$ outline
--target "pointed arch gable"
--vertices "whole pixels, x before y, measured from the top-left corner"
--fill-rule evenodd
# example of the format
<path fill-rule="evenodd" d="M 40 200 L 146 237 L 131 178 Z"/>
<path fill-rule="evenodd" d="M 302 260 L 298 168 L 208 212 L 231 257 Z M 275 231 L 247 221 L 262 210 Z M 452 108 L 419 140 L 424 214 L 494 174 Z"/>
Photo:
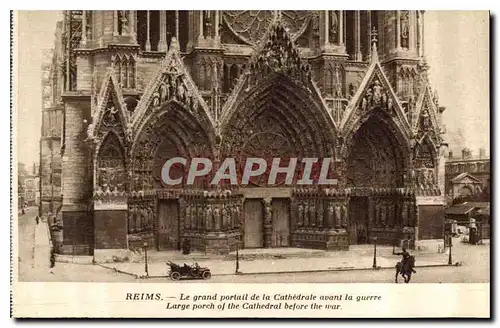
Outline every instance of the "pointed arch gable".
<path fill-rule="evenodd" d="M 173 37 L 171 46 L 153 78 L 149 83 L 143 96 L 140 100 L 132 117 L 132 128 L 135 134 L 141 128 L 144 122 L 149 115 L 160 107 L 160 102 L 175 101 L 187 109 L 197 113 L 202 116 L 204 121 L 206 120 L 212 128 L 215 127 L 215 122 L 206 103 L 203 99 L 189 72 L 185 66 L 181 57 L 179 47 L 177 40 Z"/>
<path fill-rule="evenodd" d="M 383 105 L 391 115 L 392 119 L 408 143 L 412 136 L 411 126 L 393 89 L 388 79 L 378 61 L 374 61 L 370 66 L 356 93 L 349 104 L 339 127 L 343 134 L 347 135 L 355 132 L 361 125 L 363 118 L 370 115 L 370 112 L 379 107 L 366 104 L 366 97 L 370 96 L 371 88 L 374 83 L 378 83 L 382 91 L 381 102 L 386 101 Z"/>
<path fill-rule="evenodd" d="M 118 81 L 116 78 L 115 72 L 113 68 L 109 68 L 105 76 L 99 93 L 97 105 L 92 116 L 92 123 L 94 127 L 93 129 L 94 133 L 98 132 L 101 126 L 103 117 L 110 102 L 112 102 L 120 118 L 120 122 L 124 130 L 130 119 L 121 90 L 118 86 Z"/>
<path fill-rule="evenodd" d="M 268 27 L 262 39 L 255 48 L 244 71 L 240 76 L 222 110 L 222 116 L 230 117 L 235 104 L 243 89 L 247 91 L 260 83 L 274 73 L 282 74 L 286 75 L 298 84 L 303 84 L 312 91 L 314 89 L 311 85 L 311 65 L 305 60 L 301 58 L 299 49 L 295 41 L 288 31 L 282 20 L 281 14 L 279 12 Z"/>
<path fill-rule="evenodd" d="M 423 92 L 420 95 L 416 105 L 417 110 L 416 114 L 416 118 L 412 125 L 412 129 L 415 133 L 418 132 L 420 119 L 421 116 L 424 111 L 427 111 L 429 115 L 434 131 L 439 132 L 440 128 L 437 117 L 437 109 L 436 105 L 432 99 L 432 94 L 431 89 L 428 83 L 424 88 Z"/>

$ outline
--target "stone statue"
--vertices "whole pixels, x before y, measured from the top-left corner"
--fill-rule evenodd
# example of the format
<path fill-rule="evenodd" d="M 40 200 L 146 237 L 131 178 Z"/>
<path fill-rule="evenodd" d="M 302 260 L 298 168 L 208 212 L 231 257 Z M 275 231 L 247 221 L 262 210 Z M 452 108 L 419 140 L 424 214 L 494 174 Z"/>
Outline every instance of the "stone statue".
<path fill-rule="evenodd" d="M 129 34 L 128 17 L 128 11 L 124 10 L 122 10 L 120 11 L 121 15 L 121 34 L 123 35 L 127 35 Z"/>
<path fill-rule="evenodd" d="M 341 206 L 342 225 L 343 228 L 347 229 L 348 227 L 348 219 L 347 206 L 343 204 Z"/>
<path fill-rule="evenodd" d="M 335 225 L 337 228 L 341 228 L 342 226 L 342 215 L 341 210 L 342 212 L 341 206 L 338 204 L 336 204 L 335 207 Z"/>
<path fill-rule="evenodd" d="M 330 229 L 335 227 L 334 216 L 334 209 L 333 202 L 329 201 L 331 202 L 328 202 L 327 214 L 327 218 L 328 228 L 330 228 Z"/>
<path fill-rule="evenodd" d="M 159 106 L 160 103 L 159 96 L 158 92 L 155 92 L 153 95 L 153 107 L 155 107 Z"/>
<path fill-rule="evenodd" d="M 386 225 L 386 220 L 387 216 L 386 218 L 387 211 L 386 204 L 382 204 L 381 207 L 381 225 L 385 227 Z"/>
<path fill-rule="evenodd" d="M 264 203 L 264 209 L 265 213 L 264 220 L 265 224 L 272 224 L 272 213 L 271 204 L 269 201 L 265 200 Z"/>
<path fill-rule="evenodd" d="M 311 226 L 316 226 L 316 209 L 315 202 L 314 200 L 310 202 L 309 209 L 309 215 L 310 213 L 309 220 L 311 222 L 309 222 Z"/>
<path fill-rule="evenodd" d="M 304 227 L 308 227 L 309 225 L 309 205 L 307 200 L 305 200 L 304 203 L 304 216 L 303 214 L 304 220 L 304 224 L 303 222 Z"/>
<path fill-rule="evenodd" d="M 298 220 L 297 224 L 299 227 L 303 226 L 304 222 L 304 208 L 301 200 L 300 202 L 299 200 L 298 205 Z"/>
<path fill-rule="evenodd" d="M 317 209 L 317 226 L 321 228 L 322 227 L 324 226 L 324 211 L 323 204 L 320 203 Z"/>
<path fill-rule="evenodd" d="M 330 42 L 335 43 L 337 43 L 338 27 L 338 22 L 337 15 L 336 11 L 331 10 L 330 12 L 329 10 L 329 28 L 330 38 Z"/>
<path fill-rule="evenodd" d="M 211 231 L 213 228 L 213 215 L 211 205 L 207 205 L 205 213 L 205 224 L 206 230 Z"/>
<path fill-rule="evenodd" d="M 185 210 L 185 227 L 186 229 L 190 229 L 191 225 L 191 208 L 190 204 L 187 204 Z"/>
<path fill-rule="evenodd" d="M 402 220 L 403 226 L 407 226 L 408 224 L 408 206 L 406 202 L 404 202 L 402 208 Z"/>
<path fill-rule="evenodd" d="M 227 230 L 229 226 L 229 215 L 227 207 L 224 203 L 222 206 L 222 212 L 221 210 L 222 218 L 222 230 Z"/>
<path fill-rule="evenodd" d="M 131 208 L 128 212 L 128 233 L 134 233 L 135 231 L 135 223 L 134 218 L 133 211 Z"/>
<path fill-rule="evenodd" d="M 214 227 L 215 231 L 220 231 L 221 225 L 221 215 L 220 210 L 218 206 L 215 206 L 214 211 L 213 209 L 213 213 Z"/>
<path fill-rule="evenodd" d="M 379 81 L 377 80 L 375 80 L 375 81 L 372 88 L 373 88 L 373 105 L 379 105 L 381 104 L 382 94 L 382 86 L 381 86 Z"/>
<path fill-rule="evenodd" d="M 401 47 L 404 48 L 408 48 L 409 46 L 409 12 L 407 11 L 403 11 L 402 10 L 400 19 L 401 37 Z"/>

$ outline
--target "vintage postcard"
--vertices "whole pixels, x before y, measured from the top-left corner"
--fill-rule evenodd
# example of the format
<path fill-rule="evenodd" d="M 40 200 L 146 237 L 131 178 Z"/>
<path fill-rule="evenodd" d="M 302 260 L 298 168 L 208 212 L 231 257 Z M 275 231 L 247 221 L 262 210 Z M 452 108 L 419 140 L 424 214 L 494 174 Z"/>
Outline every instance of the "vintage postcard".
<path fill-rule="evenodd" d="M 490 318 L 490 162 L 489 43 L 490 15 L 489 11 L 341 10 L 321 10 L 85 10 L 12 12 L 13 211 L 12 216 L 12 316 L 18 318 L 75 317 L 104 318 L 302 317 L 345 318 Z"/>

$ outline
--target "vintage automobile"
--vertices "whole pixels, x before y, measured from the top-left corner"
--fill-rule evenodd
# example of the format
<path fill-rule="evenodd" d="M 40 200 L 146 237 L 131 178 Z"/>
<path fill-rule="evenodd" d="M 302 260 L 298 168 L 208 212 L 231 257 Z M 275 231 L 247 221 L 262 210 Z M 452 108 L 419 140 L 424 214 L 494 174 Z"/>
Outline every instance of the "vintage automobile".
<path fill-rule="evenodd" d="M 184 265 L 179 265 L 170 261 L 166 262 L 170 269 L 168 276 L 173 280 L 178 280 L 182 278 L 189 278 L 202 279 L 206 280 L 211 278 L 211 270 L 206 267 L 200 267 L 198 263 L 194 261 L 193 265 L 189 265 L 184 263 Z"/>

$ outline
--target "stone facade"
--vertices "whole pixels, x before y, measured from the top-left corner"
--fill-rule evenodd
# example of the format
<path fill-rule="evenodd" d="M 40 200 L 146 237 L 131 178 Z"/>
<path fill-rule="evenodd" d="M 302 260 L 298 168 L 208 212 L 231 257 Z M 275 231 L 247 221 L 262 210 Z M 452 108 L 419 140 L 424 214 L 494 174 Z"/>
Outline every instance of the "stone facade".
<path fill-rule="evenodd" d="M 429 84 L 423 49 L 423 11 L 67 11 L 65 16 L 67 32 L 61 37 L 64 45 L 64 91 L 61 98 L 64 105 L 62 180 L 63 253 L 96 254 L 101 258 L 112 256 L 112 249 L 123 256 L 123 249 L 150 247 L 160 250 L 179 249 L 186 240 L 196 249 L 211 253 L 224 253 L 247 247 L 298 247 L 347 250 L 352 243 L 371 243 L 374 237 L 386 244 L 418 239 L 419 221 L 434 225 L 442 218 L 419 208 L 417 197 L 441 199 L 439 163 L 442 140 L 441 117 L 443 110 Z M 247 187 L 223 186 L 214 189 L 201 180 L 192 186 L 167 187 L 161 181 L 161 167 L 171 157 L 210 157 L 216 164 L 228 157 L 258 156 L 332 158 L 337 180 L 335 185 L 286 187 L 280 179 L 274 186 L 266 186 L 264 180 L 253 180 Z"/>

